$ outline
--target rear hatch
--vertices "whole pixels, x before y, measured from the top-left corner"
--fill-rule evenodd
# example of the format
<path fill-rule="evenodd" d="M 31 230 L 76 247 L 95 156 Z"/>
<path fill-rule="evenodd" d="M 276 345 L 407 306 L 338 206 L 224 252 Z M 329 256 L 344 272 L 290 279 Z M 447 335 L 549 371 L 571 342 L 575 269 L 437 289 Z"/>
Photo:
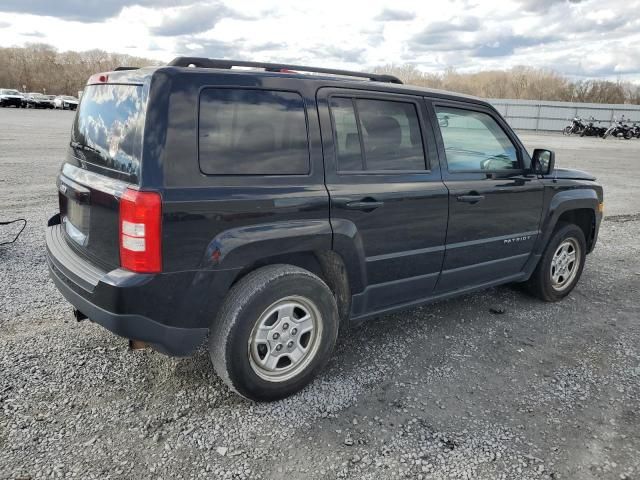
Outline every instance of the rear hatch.
<path fill-rule="evenodd" d="M 62 228 L 68 244 L 106 271 L 120 266 L 119 249 L 119 211 L 120 197 L 128 187 L 137 187 L 140 183 L 143 133 L 146 105 L 146 96 L 143 85 L 101 83 L 86 86 L 72 127 L 70 146 L 58 180 L 58 185 Z"/>

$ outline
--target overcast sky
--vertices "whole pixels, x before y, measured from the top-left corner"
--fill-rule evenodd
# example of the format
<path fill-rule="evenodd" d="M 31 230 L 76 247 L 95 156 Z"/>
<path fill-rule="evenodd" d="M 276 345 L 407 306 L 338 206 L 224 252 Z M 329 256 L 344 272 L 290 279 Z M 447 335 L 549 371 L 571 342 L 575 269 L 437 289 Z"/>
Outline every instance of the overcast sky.
<path fill-rule="evenodd" d="M 425 71 L 440 71 L 449 66 L 464 71 L 508 68 L 517 65 L 548 67 L 573 77 L 594 77 L 640 81 L 640 0 L 551 0 L 473 1 L 465 0 L 381 1 L 227 0 L 0 0 L 0 46 L 21 46 L 29 42 L 46 42 L 61 50 L 84 50 L 97 48 L 167 61 L 178 55 L 187 55 L 285 62 L 360 69 L 390 63 L 410 63 Z"/>

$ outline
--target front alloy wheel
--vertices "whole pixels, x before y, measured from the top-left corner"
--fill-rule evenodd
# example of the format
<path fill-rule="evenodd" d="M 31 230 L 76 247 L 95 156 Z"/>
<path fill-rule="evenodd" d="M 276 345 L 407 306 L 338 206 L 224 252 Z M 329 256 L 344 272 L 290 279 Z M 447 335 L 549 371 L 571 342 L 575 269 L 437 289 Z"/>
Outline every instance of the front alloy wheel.
<path fill-rule="evenodd" d="M 569 294 L 576 285 L 581 275 L 584 266 L 586 251 L 586 242 L 583 230 L 578 225 L 564 223 L 557 226 L 533 273 L 527 283 L 530 292 L 544 301 L 553 302 L 560 300 Z"/>
<path fill-rule="evenodd" d="M 551 279 L 551 284 L 555 291 L 561 292 L 570 286 L 579 271 L 581 258 L 580 251 L 580 247 L 576 239 L 570 237 L 563 241 L 557 248 L 551 261 L 550 275 Z"/>

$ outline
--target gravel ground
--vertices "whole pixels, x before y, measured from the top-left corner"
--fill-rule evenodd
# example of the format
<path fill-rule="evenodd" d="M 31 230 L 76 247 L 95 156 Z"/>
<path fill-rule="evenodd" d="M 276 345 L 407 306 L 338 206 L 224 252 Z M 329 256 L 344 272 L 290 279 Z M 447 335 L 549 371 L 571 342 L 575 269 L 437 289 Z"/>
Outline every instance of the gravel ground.
<path fill-rule="evenodd" d="M 640 142 L 523 134 L 525 145 L 556 148 L 558 164 L 593 171 L 605 186 L 607 214 L 596 251 L 589 256 L 581 282 L 572 295 L 559 304 L 542 304 L 511 285 L 377 319 L 343 337 L 327 370 L 306 390 L 286 400 L 269 404 L 254 404 L 231 394 L 214 373 L 204 351 L 189 359 L 173 359 L 149 350 L 129 352 L 126 341 L 89 322 L 75 323 L 70 309 L 48 279 L 44 255 L 44 224 L 57 207 L 54 177 L 62 159 L 72 117 L 70 112 L 0 109 L 0 220 L 24 216 L 30 222 L 16 245 L 0 247 L 0 478 L 164 478 L 328 479 L 339 478 L 610 479 L 640 478 L 640 336 L 638 292 L 640 288 L 640 200 L 637 187 L 640 170 Z"/>

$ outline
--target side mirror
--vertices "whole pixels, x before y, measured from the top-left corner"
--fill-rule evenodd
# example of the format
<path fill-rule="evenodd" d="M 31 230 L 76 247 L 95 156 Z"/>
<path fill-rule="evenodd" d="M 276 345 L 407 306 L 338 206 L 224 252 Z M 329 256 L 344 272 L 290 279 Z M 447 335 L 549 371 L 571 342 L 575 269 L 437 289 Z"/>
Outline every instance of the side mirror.
<path fill-rule="evenodd" d="M 534 173 L 541 175 L 546 175 L 550 174 L 553 170 L 555 166 L 555 154 L 553 151 L 544 149 L 535 149 L 533 153 L 532 162 L 532 166 Z"/>

